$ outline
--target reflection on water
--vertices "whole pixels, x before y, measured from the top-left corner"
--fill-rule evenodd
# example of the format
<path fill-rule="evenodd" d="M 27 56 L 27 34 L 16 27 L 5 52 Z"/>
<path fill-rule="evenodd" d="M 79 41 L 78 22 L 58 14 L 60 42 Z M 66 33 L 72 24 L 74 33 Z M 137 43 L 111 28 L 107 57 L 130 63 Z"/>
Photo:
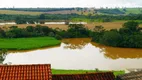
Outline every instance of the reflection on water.
<path fill-rule="evenodd" d="M 123 58 L 127 59 L 125 58 L 132 58 L 130 59 L 135 58 L 142 58 L 142 49 L 130 48 L 120 48 L 105 46 L 95 43 L 92 43 L 92 45 L 96 46 L 96 47 L 101 49 L 102 52 L 104 52 L 104 55 L 109 58 L 114 59 Z"/>
<path fill-rule="evenodd" d="M 122 48 L 114 47 L 106 46 L 96 43 L 90 41 L 92 40 L 89 38 L 85 38 L 77 39 L 79 38 L 75 38 L 71 39 L 65 39 L 61 41 L 66 44 L 64 47 L 66 49 L 81 49 L 85 47 L 85 46 L 91 42 L 91 44 L 96 47 L 100 49 L 100 51 L 99 49 L 100 53 L 104 53 L 105 56 L 112 59 L 125 58 L 142 58 L 142 49 L 130 48 Z"/>
<path fill-rule="evenodd" d="M 89 38 L 83 38 L 81 39 L 75 38 L 71 39 L 63 39 L 62 42 L 66 44 L 64 47 L 65 49 L 69 49 L 67 48 L 72 49 L 81 49 L 85 47 L 85 44 L 86 46 L 89 42 L 90 44 L 91 39 Z"/>
<path fill-rule="evenodd" d="M 65 24 L 65 22 L 45 22 L 45 24 Z M 85 22 L 69 22 L 69 24 L 88 24 Z"/>
<path fill-rule="evenodd" d="M 91 39 L 85 38 L 76 38 L 74 39 L 66 39 L 62 40 L 62 42 L 60 46 L 51 48 L 40 49 L 31 51 L 23 52 L 15 52 L 17 53 L 12 52 L 7 55 L 5 61 L 4 59 L 4 63 L 6 63 L 10 62 L 13 64 L 47 64 L 47 63 L 52 65 L 52 68 L 59 69 L 93 69 L 97 68 L 103 70 L 116 70 L 125 69 L 138 68 L 142 68 L 142 49 L 121 48 L 117 48 L 105 46 L 98 44 L 89 42 L 91 41 Z"/>

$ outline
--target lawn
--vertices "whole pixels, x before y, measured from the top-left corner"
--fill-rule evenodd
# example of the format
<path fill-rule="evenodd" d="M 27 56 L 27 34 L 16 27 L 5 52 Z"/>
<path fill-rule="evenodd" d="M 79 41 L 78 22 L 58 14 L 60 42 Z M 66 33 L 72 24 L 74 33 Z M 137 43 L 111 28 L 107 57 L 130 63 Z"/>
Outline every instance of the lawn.
<path fill-rule="evenodd" d="M 85 72 L 92 73 L 97 71 L 95 70 L 66 70 L 56 69 L 52 69 L 52 74 L 76 74 L 87 73 Z M 111 71 L 113 72 L 115 76 L 120 75 L 125 73 L 125 71 Z M 106 71 L 98 71 L 101 72 L 108 72 Z"/>
<path fill-rule="evenodd" d="M 61 42 L 60 41 L 55 39 L 56 38 L 48 37 L 35 37 L 33 38 L 19 38 L 5 39 L 0 39 L 0 49 L 16 50 L 27 50 L 40 48 L 54 46 L 59 45 Z"/>

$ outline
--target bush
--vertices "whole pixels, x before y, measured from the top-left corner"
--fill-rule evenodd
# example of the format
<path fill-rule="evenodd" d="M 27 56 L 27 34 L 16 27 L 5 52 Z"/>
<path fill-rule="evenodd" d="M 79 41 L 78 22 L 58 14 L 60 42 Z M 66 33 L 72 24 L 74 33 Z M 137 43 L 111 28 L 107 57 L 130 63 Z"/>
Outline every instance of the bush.
<path fill-rule="evenodd" d="M 56 35 L 52 32 L 49 32 L 48 36 L 50 37 L 54 37 Z"/>
<path fill-rule="evenodd" d="M 62 38 L 60 35 L 56 34 L 55 37 L 56 39 L 61 40 Z"/>
<path fill-rule="evenodd" d="M 32 26 L 27 26 L 26 29 L 28 32 L 34 32 L 34 29 L 36 29 Z"/>
<path fill-rule="evenodd" d="M 40 21 L 40 24 L 45 24 L 45 22 L 44 21 Z"/>

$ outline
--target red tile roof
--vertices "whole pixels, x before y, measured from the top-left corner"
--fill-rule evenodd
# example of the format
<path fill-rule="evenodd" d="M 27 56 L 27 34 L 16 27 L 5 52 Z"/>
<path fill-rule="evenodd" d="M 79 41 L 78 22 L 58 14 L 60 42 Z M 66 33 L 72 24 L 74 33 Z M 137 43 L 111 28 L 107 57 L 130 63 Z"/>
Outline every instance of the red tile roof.
<path fill-rule="evenodd" d="M 57 75 L 52 75 L 52 80 L 115 80 L 115 77 L 112 72 L 102 72 L 98 73 L 94 73 L 80 74 L 64 74 L 60 75 L 56 74 Z"/>
<path fill-rule="evenodd" d="M 52 80 L 51 68 L 50 64 L 40 64 L 36 65 L 0 65 L 0 80 Z"/>

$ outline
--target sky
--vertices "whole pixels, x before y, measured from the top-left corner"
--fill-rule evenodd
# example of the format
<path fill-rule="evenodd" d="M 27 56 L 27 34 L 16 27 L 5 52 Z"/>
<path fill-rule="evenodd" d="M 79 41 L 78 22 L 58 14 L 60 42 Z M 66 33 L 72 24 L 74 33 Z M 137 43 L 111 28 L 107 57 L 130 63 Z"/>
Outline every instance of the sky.
<path fill-rule="evenodd" d="M 42 7 L 94 7 L 98 8 L 103 7 L 142 7 L 142 0 L 1 0 L 0 2 L 0 4 L 1 2 L 0 7 L 4 7 L 9 8 L 9 7 L 22 8 L 29 8 L 33 7 L 31 8 Z"/>

